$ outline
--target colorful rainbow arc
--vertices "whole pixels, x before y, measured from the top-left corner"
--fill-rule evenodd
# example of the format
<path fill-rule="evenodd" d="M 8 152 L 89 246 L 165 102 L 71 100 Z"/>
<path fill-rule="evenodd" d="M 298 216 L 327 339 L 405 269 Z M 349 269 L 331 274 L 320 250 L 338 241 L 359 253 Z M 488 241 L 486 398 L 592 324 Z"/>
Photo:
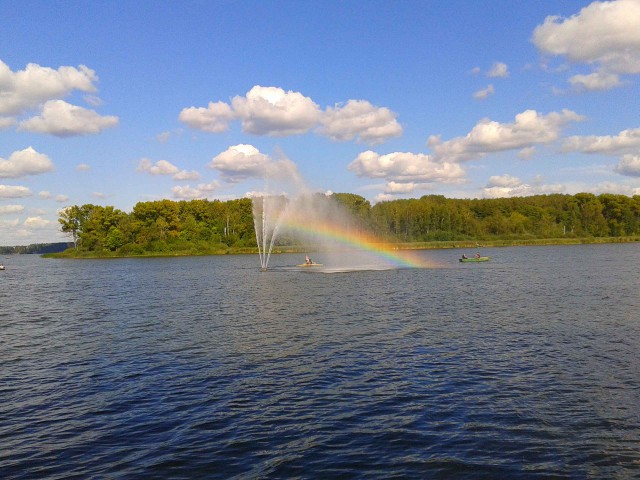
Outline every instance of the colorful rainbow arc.
<path fill-rule="evenodd" d="M 370 234 L 353 231 L 326 221 L 320 222 L 304 222 L 291 218 L 287 218 L 283 223 L 283 228 L 303 234 L 329 239 L 344 245 L 373 253 L 377 256 L 397 266 L 413 268 L 425 268 L 434 266 L 434 265 L 419 257 L 413 252 L 405 250 L 399 250 L 389 245 L 382 242 Z"/>

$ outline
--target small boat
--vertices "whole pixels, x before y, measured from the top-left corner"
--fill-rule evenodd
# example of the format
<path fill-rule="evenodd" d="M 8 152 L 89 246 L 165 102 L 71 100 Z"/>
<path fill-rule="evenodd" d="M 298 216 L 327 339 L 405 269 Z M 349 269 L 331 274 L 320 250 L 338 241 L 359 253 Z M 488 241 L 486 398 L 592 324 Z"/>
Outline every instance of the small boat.
<path fill-rule="evenodd" d="M 296 265 L 299 267 L 318 267 L 323 266 L 323 264 L 312 262 L 314 263 L 307 263 Z"/>
<path fill-rule="evenodd" d="M 0 265 L 0 270 L 5 270 L 5 266 L 4 265 Z"/>
<path fill-rule="evenodd" d="M 459 262 L 484 262 L 488 261 L 492 258 L 488 256 L 482 256 L 480 257 L 461 258 L 460 257 Z"/>

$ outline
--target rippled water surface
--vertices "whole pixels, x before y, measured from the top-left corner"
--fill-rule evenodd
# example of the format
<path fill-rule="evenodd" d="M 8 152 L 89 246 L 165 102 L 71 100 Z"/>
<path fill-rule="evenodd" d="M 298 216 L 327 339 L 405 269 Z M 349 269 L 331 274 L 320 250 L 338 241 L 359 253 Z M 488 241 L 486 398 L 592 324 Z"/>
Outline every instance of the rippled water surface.
<path fill-rule="evenodd" d="M 419 252 L 442 267 L 329 273 L 292 268 L 301 258 L 291 255 L 272 256 L 268 272 L 260 272 L 258 255 L 149 259 L 89 260 L 56 260 L 24 255 L 5 258 L 0 277 L 0 473 L 1 479 L 136 478 L 636 478 L 640 477 L 640 244 L 512 248 L 483 250 L 494 258 L 487 264 L 459 264 L 457 250 Z"/>

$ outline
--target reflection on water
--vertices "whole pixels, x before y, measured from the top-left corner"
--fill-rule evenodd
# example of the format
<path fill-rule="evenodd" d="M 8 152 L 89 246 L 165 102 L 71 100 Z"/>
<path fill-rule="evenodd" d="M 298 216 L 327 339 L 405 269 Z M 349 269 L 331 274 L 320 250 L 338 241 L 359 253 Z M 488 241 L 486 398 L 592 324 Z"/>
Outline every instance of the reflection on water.
<path fill-rule="evenodd" d="M 1 276 L 0 347 L 2 355 L 0 393 L 0 472 L 3 478 L 130 478 L 399 477 L 530 478 L 534 476 L 580 478 L 630 478 L 640 470 L 640 423 L 638 397 L 640 336 L 639 245 L 621 245 L 484 249 L 493 261 L 481 264 L 459 264 L 460 250 L 419 251 L 436 269 L 366 269 L 319 275 L 297 267 L 299 255 L 272 256 L 269 270 L 261 273 L 257 255 L 97 261 L 57 261 L 30 256 L 10 257 Z"/>

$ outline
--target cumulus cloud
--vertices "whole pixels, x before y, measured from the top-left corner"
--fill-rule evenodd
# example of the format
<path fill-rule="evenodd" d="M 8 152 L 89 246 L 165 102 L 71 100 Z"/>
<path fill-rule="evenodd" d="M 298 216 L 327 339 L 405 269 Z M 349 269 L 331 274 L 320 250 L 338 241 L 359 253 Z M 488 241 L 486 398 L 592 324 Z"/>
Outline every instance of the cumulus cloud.
<path fill-rule="evenodd" d="M 396 119 L 396 114 L 387 108 L 375 106 L 365 100 L 350 100 L 343 106 L 337 106 L 328 108 L 322 117 L 319 132 L 333 140 L 346 141 L 355 139 L 359 142 L 374 145 L 381 143 L 391 138 L 398 137 L 402 134 L 402 128 Z"/>
<path fill-rule="evenodd" d="M 7 228 L 17 227 L 19 224 L 19 219 L 15 219 L 13 220 L 0 220 L 0 227 Z"/>
<path fill-rule="evenodd" d="M 275 179 L 284 178 L 297 179 L 297 170 L 295 164 L 286 158 L 279 160 L 274 160 L 260 151 L 252 145 L 241 144 L 232 146 L 212 159 L 207 166 L 219 171 L 222 176 L 227 182 L 234 183 L 242 181 L 250 178 L 268 178 Z"/>
<path fill-rule="evenodd" d="M 614 155 L 618 155 L 624 153 L 631 153 L 640 150 L 640 128 L 628 129 L 621 131 L 618 135 L 612 136 L 576 136 L 568 137 L 563 143 L 562 150 L 566 152 L 571 151 L 576 151 L 584 153 L 590 153 Z"/>
<path fill-rule="evenodd" d="M 26 208 L 22 205 L 0 205 L 0 215 L 9 214 L 22 213 L 25 209 Z"/>
<path fill-rule="evenodd" d="M 0 178 L 17 178 L 32 175 L 40 174 L 52 171 L 54 169 L 54 165 L 47 155 L 39 153 L 30 146 L 24 150 L 13 152 L 7 160 L 0 158 Z"/>
<path fill-rule="evenodd" d="M 453 162 L 467 161 L 481 158 L 488 153 L 527 148 L 537 144 L 547 144 L 558 139 L 563 126 L 572 121 L 580 121 L 585 118 L 572 111 L 566 109 L 561 112 L 552 112 L 546 115 L 541 114 L 534 110 L 527 110 L 517 115 L 513 123 L 502 124 L 488 119 L 483 119 L 465 136 L 452 139 L 444 142 L 437 135 L 429 138 L 428 144 L 434 151 L 434 156 L 438 161 L 447 160 Z"/>
<path fill-rule="evenodd" d="M 14 72 L 0 59 L 0 115 L 15 116 L 33 108 L 48 100 L 64 96 L 75 90 L 91 93 L 97 91 L 94 84 L 98 79 L 94 71 L 83 65 L 77 68 L 68 66 L 61 66 L 57 70 L 32 63 L 28 64 L 24 70 Z"/>
<path fill-rule="evenodd" d="M 391 181 L 386 183 L 384 193 L 391 195 L 404 194 L 412 193 L 416 190 L 417 184 L 413 182 L 402 183 Z"/>
<path fill-rule="evenodd" d="M 38 216 L 34 217 L 28 217 L 24 222 L 24 226 L 30 229 L 42 229 L 47 227 L 53 223 L 51 221 Z"/>
<path fill-rule="evenodd" d="M 195 187 L 191 187 L 190 185 L 182 186 L 176 186 L 171 189 L 174 198 L 187 200 L 194 199 L 202 199 L 207 198 L 213 194 L 219 187 L 219 182 L 215 181 L 207 184 L 200 184 Z"/>
<path fill-rule="evenodd" d="M 15 118 L 11 117 L 4 117 L 0 116 L 0 130 L 6 129 L 10 127 L 13 127 L 17 122 Z"/>
<path fill-rule="evenodd" d="M 142 158 L 139 162 L 137 169 L 137 171 L 147 173 L 151 175 L 170 175 L 175 180 L 196 180 L 200 178 L 200 175 L 195 171 L 191 171 L 181 170 L 170 162 L 165 160 L 160 160 L 154 163 L 149 158 Z"/>
<path fill-rule="evenodd" d="M 620 85 L 615 76 L 609 74 L 640 74 L 640 2 L 636 0 L 617 0 L 608 2 L 594 2 L 580 10 L 580 12 L 568 18 L 553 16 L 547 17 L 542 25 L 536 26 L 531 40 L 542 53 L 565 57 L 572 62 L 592 65 L 601 72 L 594 76 L 573 77 L 573 82 L 586 89 L 601 89 L 610 88 Z"/>
<path fill-rule="evenodd" d="M 519 178 L 506 174 L 499 176 L 491 176 L 485 188 L 483 188 L 483 196 L 487 198 L 494 198 L 517 197 L 545 194 L 558 193 L 562 193 L 566 191 L 566 187 L 561 184 L 543 184 L 541 179 L 534 179 L 533 184 L 524 183 Z"/>
<path fill-rule="evenodd" d="M 487 98 L 487 97 L 491 95 L 495 92 L 494 88 L 492 84 L 490 84 L 484 89 L 479 90 L 473 94 L 474 99 L 483 100 Z"/>
<path fill-rule="evenodd" d="M 522 184 L 520 179 L 507 174 L 499 176 L 491 176 L 488 182 L 487 187 L 512 187 L 510 188 L 516 187 Z"/>
<path fill-rule="evenodd" d="M 0 185 L 0 198 L 18 198 L 31 196 L 32 192 L 27 187 L 21 186 L 4 185 Z"/>
<path fill-rule="evenodd" d="M 602 91 L 611 89 L 623 85 L 618 75 L 602 71 L 598 71 L 587 75 L 575 75 L 569 79 L 569 83 L 578 91 Z"/>
<path fill-rule="evenodd" d="M 532 158 L 535 155 L 536 149 L 534 146 L 528 146 L 530 147 L 526 147 L 521 150 L 520 151 L 517 156 L 521 159 L 524 160 L 528 160 Z"/>
<path fill-rule="evenodd" d="M 499 62 L 495 62 L 492 67 L 487 73 L 487 77 L 495 77 L 504 78 L 509 76 L 508 67 L 505 63 Z"/>
<path fill-rule="evenodd" d="M 396 114 L 384 107 L 377 107 L 365 100 L 350 100 L 345 104 L 328 108 L 324 111 L 310 98 L 301 93 L 276 87 L 265 87 L 256 85 L 244 96 L 235 96 L 229 104 L 222 102 L 210 102 L 208 107 L 191 107 L 183 109 L 178 118 L 192 128 L 212 133 L 221 133 L 227 131 L 232 121 L 239 120 L 245 133 L 278 137 L 304 134 L 313 130 L 336 141 L 348 141 L 353 140 L 369 144 L 378 144 L 388 139 L 401 135 L 402 128 L 396 119 Z"/>
<path fill-rule="evenodd" d="M 102 116 L 92 110 L 72 105 L 62 100 L 50 100 L 44 104 L 41 114 L 39 116 L 33 117 L 20 123 L 19 130 L 27 131 L 37 133 L 51 134 L 60 137 L 66 137 L 80 135 L 96 134 L 107 128 L 113 127 L 117 125 L 119 121 L 118 117 L 114 116 Z"/>
<path fill-rule="evenodd" d="M 640 177 L 640 155 L 635 155 L 627 154 L 622 157 L 620 161 L 615 168 L 616 172 L 622 175 L 637 177 Z"/>
<path fill-rule="evenodd" d="M 434 161 L 432 157 L 424 154 L 405 152 L 396 152 L 384 155 L 371 151 L 366 151 L 361 153 L 348 165 L 348 169 L 360 177 L 377 178 L 385 178 L 388 182 L 409 183 L 419 181 L 436 181 L 448 183 L 456 182 L 464 176 L 464 171 L 458 164 L 446 161 L 442 162 Z"/>
<path fill-rule="evenodd" d="M 255 86 L 243 97 L 237 96 L 232 99 L 233 110 L 242 121 L 243 131 L 259 135 L 282 136 L 302 134 L 307 132 L 317 124 L 320 116 L 319 106 L 309 98 L 298 92 L 290 91 L 285 92 L 282 88 Z"/>
<path fill-rule="evenodd" d="M 236 118 L 236 115 L 228 104 L 221 102 L 210 102 L 207 107 L 191 107 L 183 109 L 179 115 L 179 120 L 186 124 L 190 127 L 199 130 L 212 133 L 221 133 L 229 130 L 229 123 Z"/>
<path fill-rule="evenodd" d="M 200 178 L 200 174 L 197 171 L 193 170 L 189 171 L 185 170 L 181 170 L 171 177 L 175 180 L 182 181 L 197 180 Z"/>
<path fill-rule="evenodd" d="M 156 138 L 160 143 L 166 143 L 171 137 L 171 132 L 167 131 L 166 131 L 157 135 Z"/>

